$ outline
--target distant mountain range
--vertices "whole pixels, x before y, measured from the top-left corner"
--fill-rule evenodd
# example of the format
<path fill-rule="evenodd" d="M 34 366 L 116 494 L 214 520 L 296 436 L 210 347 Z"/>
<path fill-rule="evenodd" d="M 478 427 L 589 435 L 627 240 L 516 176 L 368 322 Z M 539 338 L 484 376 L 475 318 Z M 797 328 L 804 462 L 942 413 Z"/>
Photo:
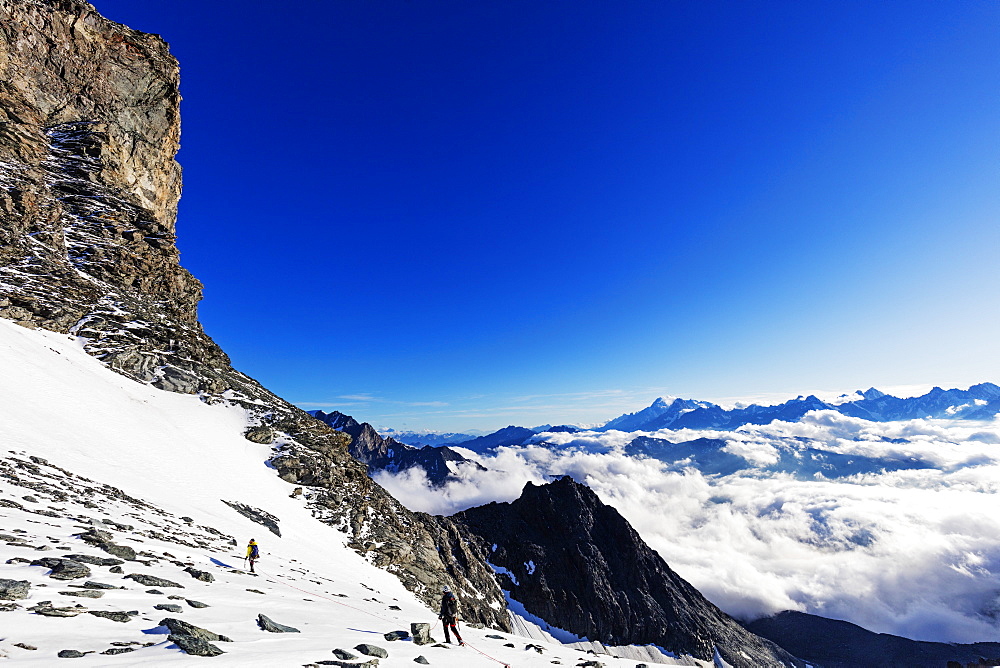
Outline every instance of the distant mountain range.
<path fill-rule="evenodd" d="M 920 397 L 899 398 L 886 394 L 874 388 L 855 394 L 857 398 L 834 402 L 826 402 L 813 395 L 803 396 L 776 405 L 764 406 L 756 404 L 741 408 L 726 409 L 710 402 L 676 398 L 669 402 L 659 397 L 648 407 L 638 412 L 623 415 L 607 422 L 595 431 L 654 431 L 662 429 L 705 429 L 732 430 L 746 424 L 767 424 L 775 420 L 797 421 L 807 413 L 816 410 L 833 410 L 845 415 L 878 422 L 925 418 L 939 418 L 973 420 L 990 420 L 1000 411 L 1000 387 L 992 383 L 982 383 L 972 386 L 967 390 L 934 388 Z"/>
<path fill-rule="evenodd" d="M 485 434 L 480 431 L 472 431 L 460 433 L 450 432 L 443 433 L 433 432 L 398 431 L 391 428 L 386 428 L 378 431 L 384 437 L 391 438 L 400 443 L 416 447 L 431 446 L 436 447 L 457 444 Z"/>
<path fill-rule="evenodd" d="M 879 422 L 926 418 L 973 420 L 991 420 L 1000 410 L 1000 386 L 987 382 L 971 386 L 968 390 L 934 388 L 922 396 L 902 398 L 884 393 L 874 388 L 841 397 L 839 401 L 824 401 L 813 395 L 803 396 L 775 405 L 753 405 L 729 409 L 707 401 L 677 398 L 669 400 L 658 398 L 649 406 L 639 411 L 622 415 L 590 430 L 595 431 L 651 432 L 663 429 L 733 430 L 747 424 L 764 425 L 776 420 L 795 422 L 812 410 L 832 410 L 848 416 Z M 580 432 L 588 429 L 573 425 L 554 426 L 548 424 L 530 428 L 511 425 L 489 434 L 414 432 L 382 430 L 381 436 L 403 447 L 445 446 L 468 449 L 478 453 L 488 453 L 505 446 L 521 445 L 539 433 Z M 652 452 L 644 452 L 650 444 L 636 443 L 633 449 L 644 454 L 655 456 Z M 310 411 L 318 417 L 323 411 Z"/>

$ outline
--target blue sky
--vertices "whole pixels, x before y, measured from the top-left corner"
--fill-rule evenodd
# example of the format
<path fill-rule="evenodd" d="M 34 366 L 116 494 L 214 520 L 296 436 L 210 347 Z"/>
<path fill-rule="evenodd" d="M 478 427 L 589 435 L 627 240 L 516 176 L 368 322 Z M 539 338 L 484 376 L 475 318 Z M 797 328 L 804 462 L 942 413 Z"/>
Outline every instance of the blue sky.
<path fill-rule="evenodd" d="M 200 319 L 240 369 L 304 408 L 338 409 L 379 426 L 448 430 L 604 420 L 668 394 L 706 399 L 913 384 L 963 385 L 1000 378 L 1000 272 L 1000 2 L 685 2 L 377 0 L 143 3 L 95 0 L 99 12 L 135 28 L 164 35 L 182 64 L 184 189 L 178 225 L 182 263 L 206 284 Z"/>

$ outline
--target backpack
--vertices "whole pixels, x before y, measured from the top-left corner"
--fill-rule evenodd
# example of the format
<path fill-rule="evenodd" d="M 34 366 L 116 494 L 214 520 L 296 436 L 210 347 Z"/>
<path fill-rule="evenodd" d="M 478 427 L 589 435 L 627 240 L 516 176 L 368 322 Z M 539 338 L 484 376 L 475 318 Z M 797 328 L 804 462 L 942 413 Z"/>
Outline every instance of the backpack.
<path fill-rule="evenodd" d="M 248 558 L 255 559 L 259 558 L 259 553 L 258 546 L 259 545 L 255 544 L 251 546 L 253 547 L 250 554 Z"/>

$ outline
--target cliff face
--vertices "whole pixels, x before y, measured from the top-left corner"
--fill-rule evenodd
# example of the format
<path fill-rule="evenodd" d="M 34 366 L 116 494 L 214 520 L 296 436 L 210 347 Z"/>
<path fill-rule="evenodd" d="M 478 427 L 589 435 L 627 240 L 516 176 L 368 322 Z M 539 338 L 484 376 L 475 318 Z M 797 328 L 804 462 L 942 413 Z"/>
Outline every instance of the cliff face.
<path fill-rule="evenodd" d="M 164 388 L 185 391 L 220 391 L 225 383 L 209 374 L 190 374 L 198 362 L 210 368 L 228 365 L 227 356 L 204 334 L 196 318 L 202 285 L 180 266 L 175 241 L 175 218 L 181 186 L 180 169 L 174 158 L 179 146 L 179 67 L 162 39 L 126 28 L 100 16 L 90 4 L 76 0 L 17 0 L 0 4 L 0 187 L 0 286 L 3 292 L 0 314 L 26 325 L 85 335 L 90 350 L 121 371 Z"/>
<path fill-rule="evenodd" d="M 428 603 L 435 604 L 442 584 L 449 584 L 470 601 L 468 619 L 508 630 L 502 595 L 485 565 L 463 566 L 461 552 L 440 551 L 450 539 L 437 523 L 408 511 L 368 477 L 366 467 L 348 454 L 349 436 L 324 425 L 232 368 L 225 353 L 204 333 L 196 315 L 203 286 L 180 265 L 175 240 L 175 218 L 181 186 L 180 169 L 174 158 L 179 146 L 179 67 L 162 39 L 109 21 L 83 0 L 0 0 L 0 315 L 21 324 L 81 336 L 89 352 L 120 373 L 165 390 L 197 394 L 207 402 L 227 401 L 245 407 L 254 426 L 245 435 L 255 442 L 275 445 L 271 463 L 284 480 L 305 485 L 313 515 L 349 533 L 352 546 L 375 564 L 393 572 Z"/>
<path fill-rule="evenodd" d="M 162 38 L 132 30 L 101 17 L 89 3 L 78 0 L 9 0 L 0 4 L 0 314 L 25 326 L 78 334 L 86 339 L 88 350 L 122 373 L 165 389 L 189 392 L 223 390 L 227 384 L 214 370 L 228 367 L 228 358 L 203 332 L 196 318 L 202 285 L 181 266 L 175 243 L 176 210 L 181 188 L 180 169 L 174 158 L 179 146 L 179 67 Z"/>

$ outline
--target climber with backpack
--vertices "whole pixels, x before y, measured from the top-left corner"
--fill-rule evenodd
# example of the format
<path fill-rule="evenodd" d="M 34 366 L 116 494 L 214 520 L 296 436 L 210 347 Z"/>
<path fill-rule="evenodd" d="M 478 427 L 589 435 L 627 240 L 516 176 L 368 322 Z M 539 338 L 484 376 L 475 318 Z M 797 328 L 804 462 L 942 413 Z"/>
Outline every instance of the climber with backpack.
<path fill-rule="evenodd" d="M 254 539 L 250 539 L 247 549 L 247 553 L 245 557 L 245 561 L 249 560 L 250 569 L 249 573 L 255 573 L 254 568 L 254 563 L 260 558 L 258 545 Z"/>
<path fill-rule="evenodd" d="M 460 646 L 465 644 L 461 637 L 457 627 L 457 621 L 459 609 L 459 605 L 457 600 L 448 586 L 444 586 L 439 618 L 442 622 L 446 643 L 451 643 L 449 632 L 449 626 L 450 626 Z"/>

